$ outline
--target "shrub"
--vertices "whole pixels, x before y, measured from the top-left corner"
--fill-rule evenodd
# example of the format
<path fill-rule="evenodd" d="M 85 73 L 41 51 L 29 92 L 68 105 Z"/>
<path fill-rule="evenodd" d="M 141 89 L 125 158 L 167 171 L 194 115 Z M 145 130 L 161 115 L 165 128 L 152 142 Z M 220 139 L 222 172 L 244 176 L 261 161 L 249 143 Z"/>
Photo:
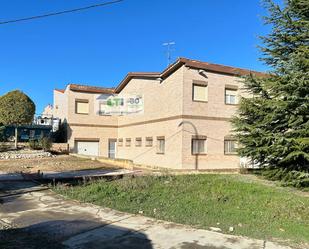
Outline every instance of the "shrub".
<path fill-rule="evenodd" d="M 40 145 L 38 141 L 36 140 L 29 140 L 29 148 L 33 150 L 37 150 L 40 149 Z"/>
<path fill-rule="evenodd" d="M 1 123 L 0 125 L 0 142 L 4 142 L 5 140 L 5 133 L 4 135 L 5 129 L 5 125 L 4 127 Z"/>
<path fill-rule="evenodd" d="M 7 145 L 3 142 L 0 142 L 0 152 L 4 152 L 9 150 L 10 148 L 11 147 Z"/>
<path fill-rule="evenodd" d="M 276 181 L 280 181 L 282 186 L 289 186 L 298 188 L 302 189 L 306 189 L 309 188 L 309 172 L 307 172 L 292 170 L 278 168 L 274 168 L 272 169 L 264 169 L 262 173 L 262 174 L 266 179 Z"/>
<path fill-rule="evenodd" d="M 50 138 L 46 137 L 42 137 L 44 138 L 41 138 L 39 142 L 40 146 L 44 151 L 48 151 L 50 150 L 52 146 L 52 142 Z"/>

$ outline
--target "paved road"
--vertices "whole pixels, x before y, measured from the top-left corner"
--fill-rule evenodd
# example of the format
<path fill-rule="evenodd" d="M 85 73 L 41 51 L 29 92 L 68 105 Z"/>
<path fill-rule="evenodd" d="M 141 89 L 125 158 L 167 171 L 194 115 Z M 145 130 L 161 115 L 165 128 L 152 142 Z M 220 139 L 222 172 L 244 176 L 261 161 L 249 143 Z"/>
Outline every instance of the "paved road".
<path fill-rule="evenodd" d="M 88 204 L 82 204 L 70 200 L 66 200 L 47 189 L 30 182 L 12 181 L 10 182 L 0 182 L 0 225 L 2 229 L 0 233 L 0 248 L 62 248 L 85 249 L 99 248 L 120 249 L 124 248 L 133 249 L 225 249 L 270 249 L 274 248 L 287 249 L 273 243 L 236 236 L 222 234 L 204 230 L 194 229 L 190 227 L 156 220 L 137 215 L 128 214 Z"/>

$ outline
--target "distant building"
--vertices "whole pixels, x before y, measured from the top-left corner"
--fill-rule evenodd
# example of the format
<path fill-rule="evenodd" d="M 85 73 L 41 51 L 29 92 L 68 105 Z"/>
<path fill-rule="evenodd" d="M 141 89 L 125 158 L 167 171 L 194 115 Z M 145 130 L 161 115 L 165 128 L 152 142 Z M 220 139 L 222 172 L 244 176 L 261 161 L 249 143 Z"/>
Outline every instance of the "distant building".
<path fill-rule="evenodd" d="M 44 109 L 42 115 L 43 118 L 48 117 L 52 117 L 53 115 L 53 106 L 50 104 L 48 104 Z"/>
<path fill-rule="evenodd" d="M 34 124 L 36 125 L 51 126 L 52 128 L 52 132 L 56 132 L 59 128 L 60 124 L 60 119 L 58 118 L 53 117 L 53 106 L 50 104 L 48 104 L 44 109 L 42 114 L 34 118 Z"/>
<path fill-rule="evenodd" d="M 43 125 L 22 125 L 18 127 L 18 141 L 21 142 L 27 142 L 30 140 L 38 140 L 44 137 L 50 137 L 51 135 L 51 126 Z M 4 139 L 7 141 L 11 141 L 12 143 L 15 139 L 15 126 L 6 126 L 4 132 Z"/>

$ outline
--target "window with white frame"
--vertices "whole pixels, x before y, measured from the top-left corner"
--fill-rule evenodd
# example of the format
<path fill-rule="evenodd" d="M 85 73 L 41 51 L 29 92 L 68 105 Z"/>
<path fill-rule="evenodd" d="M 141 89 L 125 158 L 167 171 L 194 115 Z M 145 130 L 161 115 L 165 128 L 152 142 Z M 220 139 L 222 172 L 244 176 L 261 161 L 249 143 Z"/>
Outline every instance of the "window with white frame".
<path fill-rule="evenodd" d="M 142 139 L 143 138 L 139 137 L 135 139 L 135 146 L 137 147 L 141 147 L 142 145 Z"/>
<path fill-rule="evenodd" d="M 237 154 L 238 144 L 235 138 L 225 138 L 224 143 L 224 154 Z"/>
<path fill-rule="evenodd" d="M 126 147 L 130 147 L 131 145 L 131 138 L 126 138 L 126 145 L 125 143 Z"/>
<path fill-rule="evenodd" d="M 89 101 L 87 100 L 75 100 L 75 113 L 78 114 L 88 114 L 89 112 Z"/>
<path fill-rule="evenodd" d="M 120 138 L 118 140 L 118 146 L 121 147 L 123 146 L 123 140 L 124 139 Z"/>
<path fill-rule="evenodd" d="M 146 137 L 145 144 L 146 147 L 152 147 L 153 145 L 153 138 L 151 137 Z"/>
<path fill-rule="evenodd" d="M 208 100 L 208 87 L 205 83 L 204 85 L 200 84 L 195 84 L 194 82 L 193 87 L 193 101 L 200 101 L 207 102 Z"/>
<path fill-rule="evenodd" d="M 235 105 L 238 104 L 237 91 L 237 89 L 230 89 L 226 88 L 225 91 L 225 104 Z"/>
<path fill-rule="evenodd" d="M 193 137 L 192 140 L 192 154 L 195 155 L 202 154 L 206 154 L 207 150 L 207 141 L 206 137 Z"/>
<path fill-rule="evenodd" d="M 164 154 L 165 152 L 165 138 L 163 137 L 157 137 L 157 154 Z"/>

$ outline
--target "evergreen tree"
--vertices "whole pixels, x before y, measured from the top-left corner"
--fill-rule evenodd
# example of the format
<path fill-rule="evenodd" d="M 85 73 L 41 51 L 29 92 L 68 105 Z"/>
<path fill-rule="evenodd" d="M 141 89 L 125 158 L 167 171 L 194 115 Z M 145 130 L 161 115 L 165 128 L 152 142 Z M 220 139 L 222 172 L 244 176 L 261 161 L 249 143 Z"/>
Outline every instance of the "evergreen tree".
<path fill-rule="evenodd" d="M 265 18 L 266 24 L 272 24 L 272 32 L 267 36 L 261 38 L 265 46 L 260 48 L 265 56 L 261 59 L 273 69 L 269 74 L 259 79 L 253 75 L 246 77 L 244 84 L 247 91 L 251 94 L 251 98 L 241 98 L 239 113 L 233 120 L 234 127 L 241 146 L 239 154 L 248 158 L 262 166 L 267 167 L 283 168 L 289 170 L 309 171 L 309 0 L 292 0 L 286 1 L 284 10 L 270 0 L 266 0 L 265 5 L 271 14 Z"/>

